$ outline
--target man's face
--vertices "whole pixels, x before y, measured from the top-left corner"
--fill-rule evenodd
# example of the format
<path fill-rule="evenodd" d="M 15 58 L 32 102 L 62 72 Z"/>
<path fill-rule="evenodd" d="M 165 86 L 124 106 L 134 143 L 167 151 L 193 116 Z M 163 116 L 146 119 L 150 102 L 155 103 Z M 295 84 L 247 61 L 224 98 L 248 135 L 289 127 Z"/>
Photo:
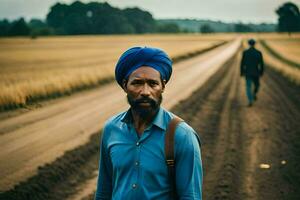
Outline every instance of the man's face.
<path fill-rule="evenodd" d="M 163 94 L 165 84 L 161 81 L 160 73 L 151 67 L 143 66 L 132 72 L 128 79 L 128 81 L 124 82 L 123 86 L 124 90 L 127 94 L 127 98 L 131 108 L 142 115 L 146 115 L 150 113 L 158 110 L 162 100 L 162 92 Z"/>

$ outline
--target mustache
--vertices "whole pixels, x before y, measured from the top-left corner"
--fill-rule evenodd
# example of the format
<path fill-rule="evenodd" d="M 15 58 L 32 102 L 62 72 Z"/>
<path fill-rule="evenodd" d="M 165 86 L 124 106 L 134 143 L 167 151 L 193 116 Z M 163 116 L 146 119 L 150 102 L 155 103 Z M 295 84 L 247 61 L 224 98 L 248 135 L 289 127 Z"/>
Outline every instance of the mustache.
<path fill-rule="evenodd" d="M 150 98 L 145 97 L 138 99 L 133 102 L 137 104 L 142 103 L 146 103 L 155 104 L 156 103 L 155 100 L 154 100 Z"/>
<path fill-rule="evenodd" d="M 133 110 L 134 110 L 143 118 L 148 116 L 150 112 L 155 112 L 158 110 L 162 100 L 162 96 L 160 95 L 158 99 L 156 100 L 149 97 L 141 97 L 137 99 L 135 99 L 129 94 L 127 94 L 127 98 L 128 102 Z M 140 104 L 142 103 L 149 103 L 150 105 L 149 107 L 145 107 Z"/>
<path fill-rule="evenodd" d="M 158 109 L 162 101 L 162 95 L 160 95 L 158 99 L 152 99 L 151 97 L 143 96 L 136 99 L 135 99 L 129 94 L 127 94 L 127 100 L 130 105 L 134 110 L 139 111 L 145 111 L 149 112 L 149 108 L 150 110 L 154 110 Z M 150 105 L 150 107 L 145 107 L 140 104 L 142 103 L 149 103 Z"/>

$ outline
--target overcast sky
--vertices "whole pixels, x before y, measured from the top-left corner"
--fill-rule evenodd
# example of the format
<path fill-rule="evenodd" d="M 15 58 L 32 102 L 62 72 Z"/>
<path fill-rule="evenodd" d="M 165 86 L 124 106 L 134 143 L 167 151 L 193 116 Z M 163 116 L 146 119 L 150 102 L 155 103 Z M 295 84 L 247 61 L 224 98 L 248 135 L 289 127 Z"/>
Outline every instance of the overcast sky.
<path fill-rule="evenodd" d="M 204 19 L 219 20 L 227 22 L 246 22 L 259 23 L 263 22 L 272 23 L 277 23 L 277 17 L 275 10 L 281 5 L 289 0 L 107 0 L 107 2 L 113 6 L 121 8 L 130 7 L 139 7 L 150 12 L 155 19 L 174 18 L 189 18 Z M 0 0 L 0 19 L 6 18 L 11 19 L 15 19 L 20 17 L 24 17 L 28 20 L 34 18 L 45 19 L 46 15 L 49 11 L 50 7 L 59 1 L 60 2 L 69 4 L 75 0 Z M 290 0 L 299 7 L 300 3 L 300 0 Z M 83 2 L 92 2 L 89 0 L 80 0 Z M 102 0 L 94 0 L 92 1 L 105 2 Z"/>

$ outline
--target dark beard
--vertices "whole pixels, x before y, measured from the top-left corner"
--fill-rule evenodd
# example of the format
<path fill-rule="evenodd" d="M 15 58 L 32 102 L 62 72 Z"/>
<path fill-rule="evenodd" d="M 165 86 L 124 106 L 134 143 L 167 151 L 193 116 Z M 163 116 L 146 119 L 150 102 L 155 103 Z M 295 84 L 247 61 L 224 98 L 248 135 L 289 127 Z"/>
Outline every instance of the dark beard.
<path fill-rule="evenodd" d="M 133 110 L 141 117 L 143 118 L 147 118 L 150 115 L 154 114 L 159 110 L 161 102 L 162 102 L 162 95 L 160 94 L 158 101 L 156 101 L 153 99 L 146 97 L 145 97 L 135 100 L 128 94 L 127 93 L 127 98 L 128 102 Z M 140 103 L 144 103 L 146 102 L 150 104 L 150 106 L 149 107 L 145 107 L 140 105 Z"/>

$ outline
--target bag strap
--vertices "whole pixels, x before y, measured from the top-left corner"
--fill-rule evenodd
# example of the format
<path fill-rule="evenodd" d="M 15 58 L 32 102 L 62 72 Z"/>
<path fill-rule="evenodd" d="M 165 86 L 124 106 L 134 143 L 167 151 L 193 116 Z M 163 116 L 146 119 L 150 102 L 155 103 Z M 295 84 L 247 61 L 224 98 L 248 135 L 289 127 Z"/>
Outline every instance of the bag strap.
<path fill-rule="evenodd" d="M 178 124 L 183 121 L 182 119 L 176 116 L 169 122 L 165 137 L 165 156 L 167 167 L 168 167 L 169 179 L 170 180 L 172 189 L 173 196 L 174 200 L 176 196 L 176 184 L 175 177 L 176 179 L 175 172 L 175 156 L 174 149 L 175 131 Z"/>

